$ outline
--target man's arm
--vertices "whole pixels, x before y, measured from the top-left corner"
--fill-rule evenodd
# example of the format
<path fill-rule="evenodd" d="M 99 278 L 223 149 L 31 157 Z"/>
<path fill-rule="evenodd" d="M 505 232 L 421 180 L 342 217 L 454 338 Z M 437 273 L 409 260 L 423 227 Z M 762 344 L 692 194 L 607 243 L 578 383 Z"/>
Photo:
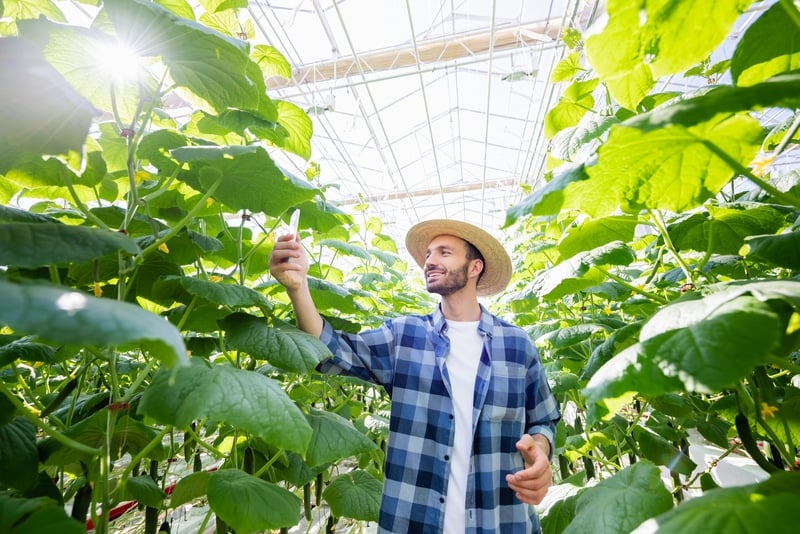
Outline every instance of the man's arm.
<path fill-rule="evenodd" d="M 308 270 L 308 258 L 296 235 L 288 234 L 278 238 L 270 255 L 269 264 L 270 272 L 275 279 L 285 287 L 293 307 L 298 328 L 317 337 L 321 335 L 323 327 L 323 320 L 317 310 L 310 293 L 307 276 Z"/>

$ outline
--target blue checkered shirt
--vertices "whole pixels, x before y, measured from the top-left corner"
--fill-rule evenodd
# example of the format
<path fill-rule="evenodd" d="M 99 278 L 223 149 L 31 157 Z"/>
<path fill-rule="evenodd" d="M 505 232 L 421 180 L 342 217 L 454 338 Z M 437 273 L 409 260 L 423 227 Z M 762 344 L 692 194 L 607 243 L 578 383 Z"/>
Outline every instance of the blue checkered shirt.
<path fill-rule="evenodd" d="M 449 345 L 446 322 L 438 306 L 434 313 L 422 316 L 412 315 L 390 320 L 377 329 L 351 334 L 336 332 L 326 321 L 321 337 L 335 356 L 319 365 L 319 370 L 332 374 L 348 374 L 383 386 L 392 398 L 389 438 L 384 471 L 385 476 L 379 522 L 380 532 L 401 533 L 439 533 L 443 531 L 444 509 L 454 432 L 454 413 L 446 364 Z M 478 329 L 484 343 L 476 380 L 473 407 L 473 441 L 467 485 L 465 520 L 467 533 L 530 533 L 539 531 L 539 522 L 534 508 L 519 501 L 506 483 L 505 475 L 523 468 L 523 460 L 514 445 L 524 433 L 541 434 L 550 440 L 552 452 L 555 427 L 560 415 L 535 348 L 524 330 L 503 321 L 482 308 Z"/>

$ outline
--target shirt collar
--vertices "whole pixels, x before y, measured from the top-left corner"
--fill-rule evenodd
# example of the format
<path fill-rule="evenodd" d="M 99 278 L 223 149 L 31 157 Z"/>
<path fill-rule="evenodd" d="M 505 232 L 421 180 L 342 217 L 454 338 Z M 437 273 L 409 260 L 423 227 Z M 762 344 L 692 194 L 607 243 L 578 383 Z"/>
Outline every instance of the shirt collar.
<path fill-rule="evenodd" d="M 481 335 L 492 336 L 493 324 L 493 317 L 483 305 L 479 304 L 481 311 L 481 315 L 479 321 L 478 330 Z M 433 313 L 433 327 L 435 332 L 440 335 L 444 335 L 447 328 L 447 324 L 445 319 L 441 310 L 441 304 L 438 304 Z"/>

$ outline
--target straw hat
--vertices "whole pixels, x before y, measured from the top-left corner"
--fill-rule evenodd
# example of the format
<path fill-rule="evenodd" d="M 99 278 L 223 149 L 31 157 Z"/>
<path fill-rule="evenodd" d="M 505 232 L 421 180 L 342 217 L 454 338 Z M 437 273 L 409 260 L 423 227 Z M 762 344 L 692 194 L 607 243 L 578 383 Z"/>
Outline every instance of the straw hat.
<path fill-rule="evenodd" d="M 424 268 L 426 251 L 431 241 L 436 237 L 442 235 L 451 235 L 462 239 L 470 243 L 478 249 L 484 258 L 484 270 L 477 287 L 477 295 L 482 296 L 493 295 L 503 290 L 510 280 L 512 268 L 510 257 L 500 242 L 487 232 L 471 224 L 461 221 L 442 219 L 435 219 L 421 222 L 411 227 L 406 236 L 406 247 L 419 266 Z"/>

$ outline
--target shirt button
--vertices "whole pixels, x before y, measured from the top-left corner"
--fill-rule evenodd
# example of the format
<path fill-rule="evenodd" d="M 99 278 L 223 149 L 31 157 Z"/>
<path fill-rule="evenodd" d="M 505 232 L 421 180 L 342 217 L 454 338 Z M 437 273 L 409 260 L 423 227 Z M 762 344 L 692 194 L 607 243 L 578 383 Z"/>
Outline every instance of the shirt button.
<path fill-rule="evenodd" d="M 450 420 L 453 420 L 454 419 L 454 415 L 452 414 L 450 414 L 449 417 Z"/>
<path fill-rule="evenodd" d="M 449 461 L 450 458 L 449 455 L 445 455 L 444 458 L 445 461 Z"/>
<path fill-rule="evenodd" d="M 444 496 L 440 497 L 439 501 L 441 502 L 439 503 L 443 503 L 445 502 L 445 498 L 443 497 Z"/>

